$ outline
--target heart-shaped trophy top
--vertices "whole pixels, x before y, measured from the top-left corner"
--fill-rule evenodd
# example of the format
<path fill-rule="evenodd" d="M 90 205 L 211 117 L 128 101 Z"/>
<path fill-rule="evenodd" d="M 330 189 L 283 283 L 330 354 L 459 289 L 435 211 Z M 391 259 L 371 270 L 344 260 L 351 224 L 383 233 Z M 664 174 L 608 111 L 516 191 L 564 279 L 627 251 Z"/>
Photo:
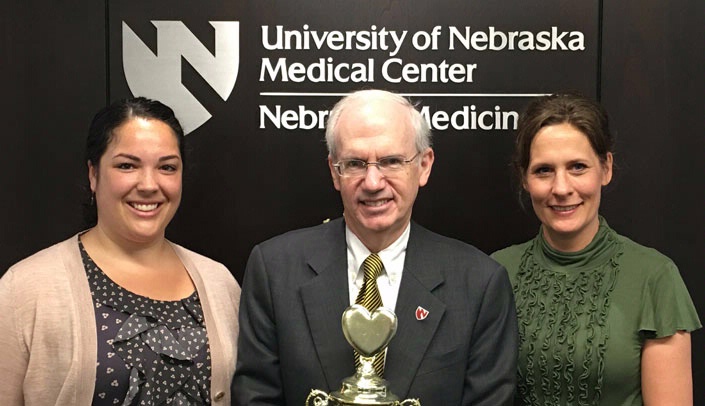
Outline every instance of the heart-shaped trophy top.
<path fill-rule="evenodd" d="M 342 327 L 345 337 L 352 347 L 361 355 L 367 357 L 371 357 L 381 352 L 386 348 L 396 332 L 397 326 L 397 319 L 395 314 L 391 311 L 385 308 L 381 307 L 370 313 L 363 305 L 355 304 L 346 309 L 342 317 Z"/>

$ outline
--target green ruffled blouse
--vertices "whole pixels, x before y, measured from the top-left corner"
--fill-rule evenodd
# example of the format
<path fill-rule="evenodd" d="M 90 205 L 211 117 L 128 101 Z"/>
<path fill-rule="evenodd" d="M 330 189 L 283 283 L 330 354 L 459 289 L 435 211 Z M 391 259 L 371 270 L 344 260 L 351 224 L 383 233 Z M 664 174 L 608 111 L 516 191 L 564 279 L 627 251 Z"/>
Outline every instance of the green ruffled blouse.
<path fill-rule="evenodd" d="M 556 251 L 544 241 L 542 229 L 533 240 L 495 252 L 492 257 L 507 268 L 514 289 L 520 338 L 517 397 L 517 405 L 641 405 L 640 357 L 644 339 L 669 336 L 680 330 L 691 331 L 701 327 L 694 305 L 674 263 L 656 250 L 642 246 L 616 233 L 600 216 L 600 227 L 592 242 L 581 251 L 568 253 Z"/>

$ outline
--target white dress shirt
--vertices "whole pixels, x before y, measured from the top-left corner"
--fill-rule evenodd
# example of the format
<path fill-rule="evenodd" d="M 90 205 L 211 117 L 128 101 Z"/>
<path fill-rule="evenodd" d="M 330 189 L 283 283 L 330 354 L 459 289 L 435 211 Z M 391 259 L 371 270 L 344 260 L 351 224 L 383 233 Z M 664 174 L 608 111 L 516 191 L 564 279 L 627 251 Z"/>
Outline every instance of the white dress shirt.
<path fill-rule="evenodd" d="M 383 306 L 393 311 L 395 308 L 402 276 L 407 245 L 410 233 L 410 225 L 409 223 L 401 236 L 388 247 L 377 253 L 385 267 L 377 280 L 378 286 L 382 300 Z M 348 281 L 350 300 L 350 305 L 355 303 L 359 292 L 364 282 L 364 272 L 361 268 L 364 261 L 371 253 L 354 233 L 346 225 L 347 262 L 348 266 Z"/>

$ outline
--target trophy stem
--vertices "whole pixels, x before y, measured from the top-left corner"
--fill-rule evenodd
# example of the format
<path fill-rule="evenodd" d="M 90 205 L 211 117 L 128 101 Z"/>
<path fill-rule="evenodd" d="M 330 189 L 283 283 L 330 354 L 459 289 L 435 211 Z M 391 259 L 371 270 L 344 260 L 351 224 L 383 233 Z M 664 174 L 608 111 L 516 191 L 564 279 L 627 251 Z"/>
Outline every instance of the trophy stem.
<path fill-rule="evenodd" d="M 374 361 L 377 356 L 367 357 L 360 355 L 360 366 L 357 372 L 361 377 L 367 377 L 378 376 L 374 368 Z M 384 353 L 382 353 L 381 356 L 384 356 Z"/>

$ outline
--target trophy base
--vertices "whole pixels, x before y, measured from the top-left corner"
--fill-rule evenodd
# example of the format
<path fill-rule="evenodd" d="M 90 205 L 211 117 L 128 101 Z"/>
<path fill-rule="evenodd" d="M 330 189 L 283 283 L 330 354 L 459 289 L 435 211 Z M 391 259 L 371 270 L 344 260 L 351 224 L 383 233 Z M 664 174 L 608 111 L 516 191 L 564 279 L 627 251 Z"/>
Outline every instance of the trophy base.
<path fill-rule="evenodd" d="M 392 406 L 398 405 L 399 398 L 387 390 L 388 382 L 382 378 L 378 377 L 377 375 L 367 376 L 359 374 L 343 379 L 341 391 L 331 393 L 331 399 L 341 406 L 364 405 Z"/>
<path fill-rule="evenodd" d="M 388 391 L 388 381 L 376 375 L 371 368 L 360 368 L 355 375 L 348 377 L 343 380 L 341 390 L 328 394 L 322 391 L 313 389 L 306 400 L 305 406 L 421 406 L 419 399 L 407 399 L 402 401 L 395 395 Z"/>

